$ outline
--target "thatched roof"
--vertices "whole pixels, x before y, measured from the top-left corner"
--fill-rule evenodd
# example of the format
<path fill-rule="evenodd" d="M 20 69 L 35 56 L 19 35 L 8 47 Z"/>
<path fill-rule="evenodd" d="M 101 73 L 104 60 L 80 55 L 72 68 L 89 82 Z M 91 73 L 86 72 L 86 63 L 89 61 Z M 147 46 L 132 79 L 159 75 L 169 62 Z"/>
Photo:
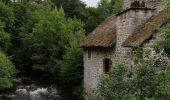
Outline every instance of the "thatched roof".
<path fill-rule="evenodd" d="M 161 26 L 165 24 L 169 21 L 169 17 L 165 15 L 167 14 L 165 13 L 167 12 L 163 11 L 158 14 L 153 16 L 145 23 L 136 29 L 133 34 L 128 37 L 122 45 L 126 47 L 136 47 L 142 44 L 147 40 L 155 33 L 156 29 L 160 28 Z"/>
<path fill-rule="evenodd" d="M 92 32 L 83 40 L 80 42 L 80 46 L 83 47 L 109 47 L 113 46 L 116 42 L 116 16 L 111 16 L 109 17 L 103 22 Z"/>
<path fill-rule="evenodd" d="M 102 23 L 92 32 L 83 40 L 80 43 L 80 47 L 102 47 L 106 48 L 107 47 L 111 47 L 115 45 L 116 41 L 116 16 L 117 16 L 128 11 L 128 10 L 132 10 L 139 9 L 139 8 L 131 8 L 119 13 L 115 16 L 111 16 L 109 17 Z M 165 15 L 167 14 L 166 10 L 165 10 L 163 11 L 162 11 L 156 15 L 153 15 L 147 22 L 140 26 L 136 28 L 136 29 L 133 34 L 129 36 L 122 45 L 122 46 L 127 47 L 136 47 L 142 44 L 150 38 L 155 32 L 155 31 L 163 25 L 167 23 L 170 19 L 170 17 Z M 142 10 L 154 10 L 152 9 L 144 8 L 140 8 L 141 11 Z"/>

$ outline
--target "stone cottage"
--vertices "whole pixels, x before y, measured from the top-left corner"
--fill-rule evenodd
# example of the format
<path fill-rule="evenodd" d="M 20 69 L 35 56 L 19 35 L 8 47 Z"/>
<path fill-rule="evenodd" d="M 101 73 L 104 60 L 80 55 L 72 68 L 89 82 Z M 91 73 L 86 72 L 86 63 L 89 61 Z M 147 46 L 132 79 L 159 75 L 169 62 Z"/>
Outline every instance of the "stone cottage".
<path fill-rule="evenodd" d="M 122 11 L 115 15 L 113 15 L 109 17 L 103 22 L 92 32 L 83 40 L 81 41 L 80 46 L 84 48 L 84 91 L 87 96 L 91 94 L 94 88 L 95 89 L 96 88 L 100 74 L 109 72 L 110 65 L 114 64 L 121 61 L 122 62 L 130 66 L 133 65 L 132 54 L 132 49 L 142 44 L 147 47 L 150 43 L 150 41 L 155 39 L 155 31 L 156 27 L 160 27 L 166 23 L 168 19 L 163 13 L 165 12 L 163 11 L 158 11 L 160 10 L 159 5 L 159 0 L 124 0 L 123 11 Z M 155 23 L 152 26 L 151 23 Z"/>

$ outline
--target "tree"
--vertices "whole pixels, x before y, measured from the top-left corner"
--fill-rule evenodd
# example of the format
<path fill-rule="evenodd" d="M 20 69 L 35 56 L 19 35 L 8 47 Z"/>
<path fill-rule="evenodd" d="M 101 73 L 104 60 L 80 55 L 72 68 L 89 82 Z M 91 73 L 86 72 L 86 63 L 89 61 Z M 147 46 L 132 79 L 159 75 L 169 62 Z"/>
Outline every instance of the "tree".
<path fill-rule="evenodd" d="M 13 24 L 14 20 L 14 16 L 12 10 L 12 8 L 6 5 L 2 2 L 0 0 L 0 40 L 1 46 L 0 44 L 0 49 L 6 52 L 6 54 L 9 49 L 11 45 L 11 35 L 10 31 L 11 33 L 11 28 Z"/>
<path fill-rule="evenodd" d="M 60 75 L 63 81 L 70 84 L 71 82 L 72 84 L 72 86 L 77 86 L 75 85 L 80 84 L 83 77 L 83 52 L 82 48 L 80 48 L 78 47 L 80 40 L 84 37 L 83 32 L 84 34 L 83 24 L 78 21 L 79 20 L 73 19 L 75 20 L 69 19 L 68 21 L 72 27 L 72 33 L 70 37 L 69 45 L 65 48 L 65 53 L 62 57 L 62 61 L 60 63 L 61 70 L 60 71 Z"/>
<path fill-rule="evenodd" d="M 12 5 L 13 10 L 15 18 L 14 23 L 12 27 L 12 46 L 10 50 L 9 54 L 13 56 L 13 59 L 12 59 L 15 64 L 17 69 L 21 71 L 21 73 L 26 73 L 24 72 L 31 71 L 32 69 L 32 61 L 30 59 L 30 55 L 31 55 L 28 50 L 29 46 L 26 41 L 26 38 L 29 34 L 33 32 L 33 29 L 37 23 L 41 20 L 45 20 L 45 13 L 46 13 L 50 10 L 47 7 L 40 4 L 35 4 L 19 2 L 14 2 Z M 25 53 L 26 52 L 28 53 Z"/>
<path fill-rule="evenodd" d="M 4 23 L 0 21 L 0 42 L 1 46 L 0 44 L 0 50 L 2 50 L 6 52 L 7 52 L 9 48 L 11 45 L 11 40 L 10 42 L 11 36 L 10 38 L 11 34 L 5 32 L 4 29 Z"/>
<path fill-rule="evenodd" d="M 76 21 L 69 19 L 67 20 L 65 17 L 63 9 L 62 8 L 58 10 L 56 9 L 52 11 L 49 10 L 49 9 L 38 11 L 37 12 L 36 10 L 37 15 L 42 15 L 35 18 L 39 17 L 41 18 L 38 18 L 43 20 L 39 20 L 33 29 L 33 31 L 25 35 L 25 39 L 23 43 L 24 43 L 25 47 L 22 49 L 26 48 L 30 48 L 26 50 L 30 53 L 26 55 L 30 62 L 29 63 L 31 64 L 32 68 L 38 70 L 45 71 L 46 73 L 53 74 L 54 74 L 56 78 L 59 73 L 62 65 L 60 67 L 60 62 L 64 59 L 63 57 L 67 52 L 66 48 L 67 49 L 69 48 L 70 44 L 71 41 L 75 41 L 77 42 L 76 45 L 78 45 L 78 39 L 79 41 L 82 35 L 83 37 L 83 32 L 84 32 L 82 24 L 75 20 Z M 71 67 L 72 65 L 70 64 L 69 66 Z M 36 14 L 33 14 L 34 17 Z"/>
<path fill-rule="evenodd" d="M 73 27 L 75 31 L 73 35 L 69 38 L 72 38 L 70 42 L 69 40 L 69 46 L 65 48 L 65 54 L 63 54 L 62 60 L 61 60 L 59 65 L 60 67 L 60 71 L 59 76 L 61 79 L 61 81 L 72 89 L 74 95 L 76 95 L 80 97 L 82 96 L 82 87 L 83 71 L 83 49 L 78 47 L 80 39 L 81 39 L 85 36 L 83 35 L 84 31 L 82 28 L 82 24 L 79 21 L 73 20 L 71 20 Z M 78 26 L 80 27 L 77 27 Z"/>
<path fill-rule="evenodd" d="M 57 66 L 57 61 L 62 58 L 61 57 L 64 52 L 64 45 L 65 47 L 68 40 L 68 35 L 69 30 L 67 30 L 67 24 L 68 26 L 66 19 L 65 19 L 63 10 L 61 8 L 58 12 L 58 10 L 49 11 L 51 10 L 42 8 L 44 9 L 39 8 L 41 9 L 36 9 L 33 11 L 31 11 L 31 18 L 36 18 L 37 24 L 33 23 L 36 26 L 31 30 L 33 30 L 32 32 L 25 34 L 25 39 L 23 42 L 26 48 L 30 48 L 28 50 L 29 54 L 27 55 L 26 55 L 29 60 L 30 58 L 30 63 L 33 68 L 36 69 L 48 72 L 50 73 L 53 72 L 54 68 L 60 66 Z"/>
<path fill-rule="evenodd" d="M 85 25 L 86 33 L 90 33 L 91 32 L 100 24 L 101 20 L 102 19 L 99 19 L 100 14 L 98 12 L 98 8 L 88 7 L 90 8 L 86 8 L 87 14 L 87 20 L 85 21 Z"/>
<path fill-rule="evenodd" d="M 11 0 L 0 0 L 5 4 L 10 4 L 11 2 Z"/>
<path fill-rule="evenodd" d="M 12 81 L 13 76 L 15 75 L 16 71 L 12 63 L 6 55 L 1 52 L 0 53 L 0 90 L 4 90 L 3 89 L 12 87 L 13 83 L 12 85 L 13 82 Z"/>
<path fill-rule="evenodd" d="M 10 30 L 13 24 L 14 20 L 14 15 L 11 7 L 10 7 L 6 5 L 0 1 L 0 21 L 4 23 L 4 30 L 9 33 L 11 33 L 11 30 Z"/>
<path fill-rule="evenodd" d="M 104 19 L 108 16 L 112 14 L 115 14 L 121 11 L 122 9 L 123 0 L 101 0 L 98 6 L 99 12 L 102 16 L 100 16 L 101 20 L 103 18 Z"/>
<path fill-rule="evenodd" d="M 58 7 L 56 8 L 61 8 L 61 6 L 64 10 L 67 18 L 74 18 L 75 17 L 84 21 L 85 17 L 84 19 L 86 13 L 85 8 L 86 5 L 80 0 L 52 0 L 52 2 Z"/>

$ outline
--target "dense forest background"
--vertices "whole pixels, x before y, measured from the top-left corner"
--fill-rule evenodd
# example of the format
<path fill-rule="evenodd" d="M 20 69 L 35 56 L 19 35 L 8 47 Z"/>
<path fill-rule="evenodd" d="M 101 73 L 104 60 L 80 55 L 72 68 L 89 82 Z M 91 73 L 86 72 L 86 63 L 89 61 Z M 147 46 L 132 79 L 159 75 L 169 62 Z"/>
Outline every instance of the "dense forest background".
<path fill-rule="evenodd" d="M 99 25 L 105 18 L 111 15 L 116 13 L 121 10 L 122 0 L 101 0 L 96 8 L 92 7 L 87 7 L 82 1 L 78 0 L 16 0 L 0 0 L 0 91 L 12 87 L 13 83 L 13 78 L 20 75 L 45 78 L 50 77 L 51 80 L 58 81 L 65 84 L 69 84 L 75 93 L 80 94 L 82 82 L 83 74 L 83 50 L 78 47 L 79 41 L 83 38 Z"/>

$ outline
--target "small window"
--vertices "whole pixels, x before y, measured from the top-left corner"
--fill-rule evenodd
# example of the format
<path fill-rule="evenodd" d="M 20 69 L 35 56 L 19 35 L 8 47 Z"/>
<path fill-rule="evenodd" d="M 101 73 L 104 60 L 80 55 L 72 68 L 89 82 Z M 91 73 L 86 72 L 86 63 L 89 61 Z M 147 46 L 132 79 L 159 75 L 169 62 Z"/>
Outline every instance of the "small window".
<path fill-rule="evenodd" d="M 91 49 L 89 47 L 88 52 L 88 58 L 91 59 Z"/>
<path fill-rule="evenodd" d="M 104 73 L 108 73 L 110 70 L 111 64 L 112 66 L 112 61 L 111 60 L 106 58 L 106 59 L 103 60 L 103 69 Z"/>

